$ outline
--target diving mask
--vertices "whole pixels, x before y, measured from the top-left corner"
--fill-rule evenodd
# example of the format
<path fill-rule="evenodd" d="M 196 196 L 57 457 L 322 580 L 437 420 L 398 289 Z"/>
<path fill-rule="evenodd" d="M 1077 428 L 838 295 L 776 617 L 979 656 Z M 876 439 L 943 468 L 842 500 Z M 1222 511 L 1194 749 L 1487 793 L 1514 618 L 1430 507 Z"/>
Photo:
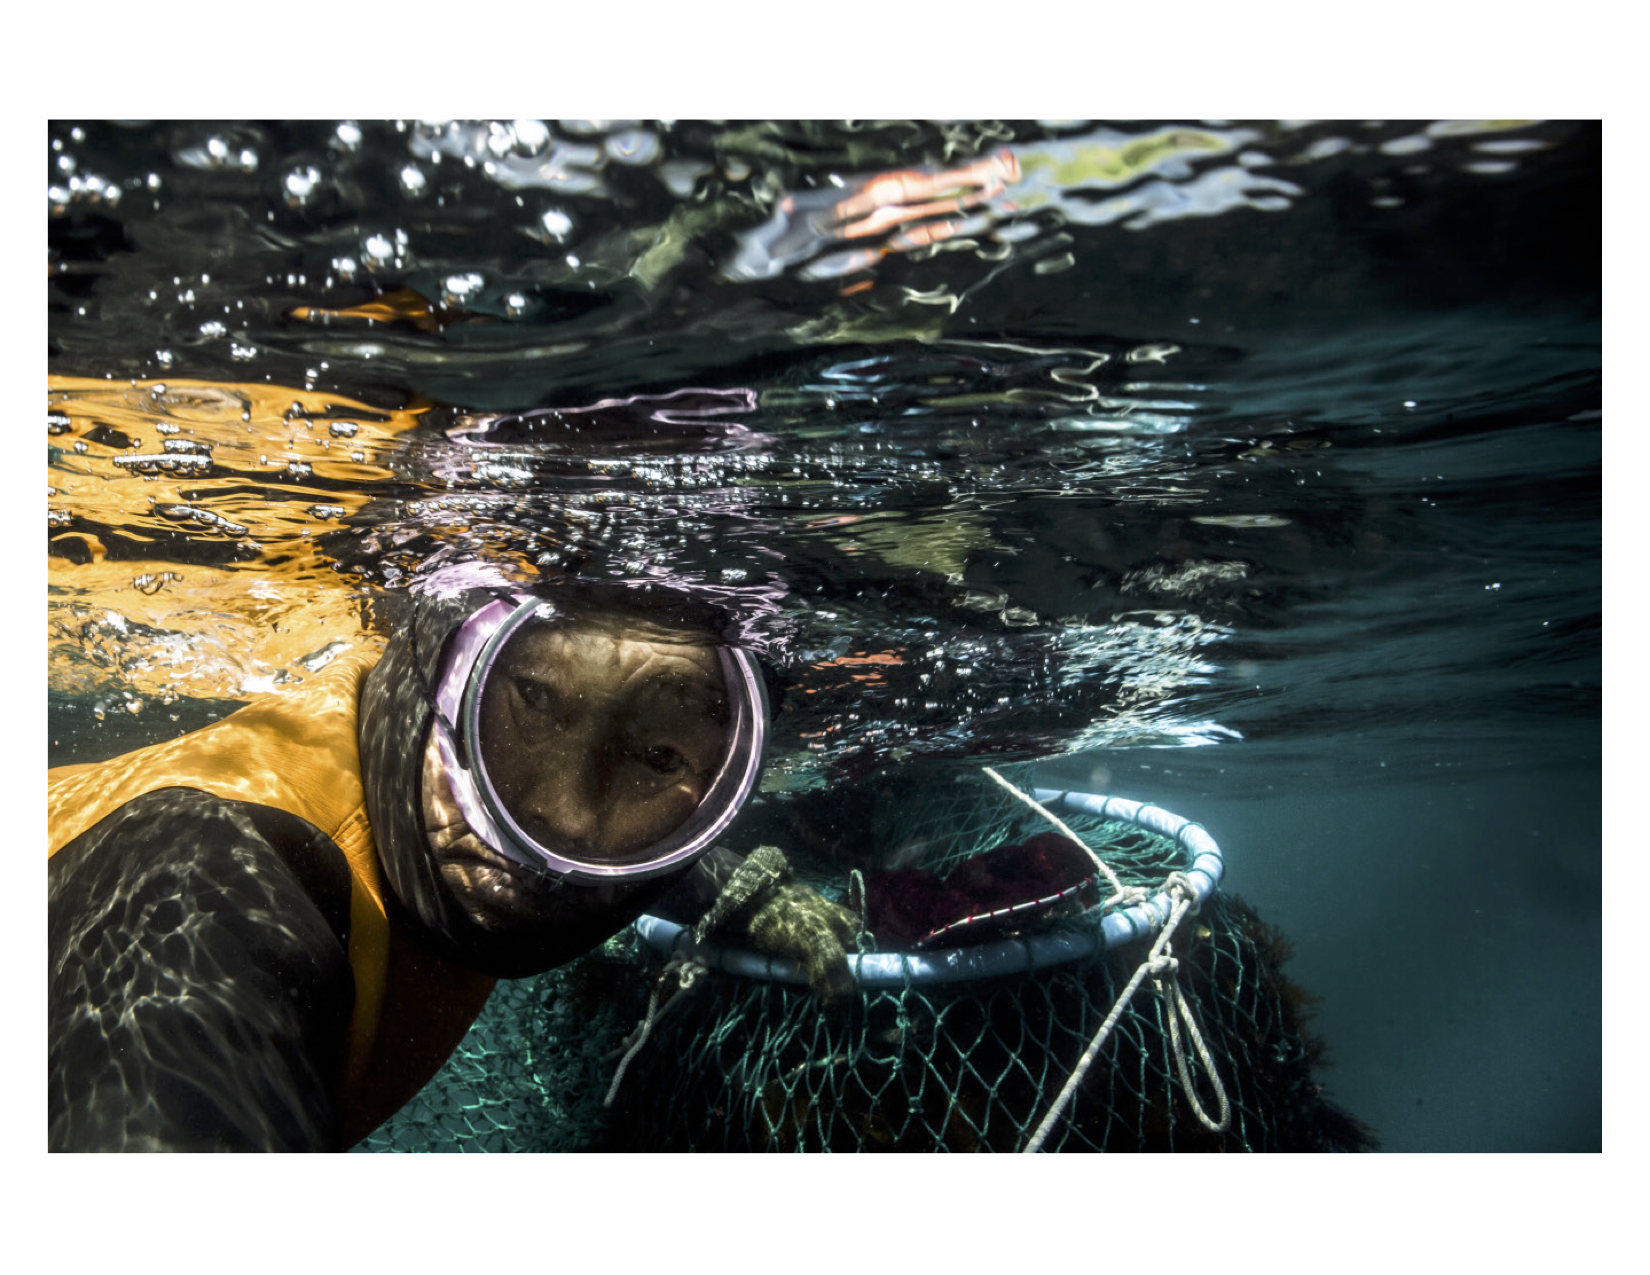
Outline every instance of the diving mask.
<path fill-rule="evenodd" d="M 503 857 L 536 872 L 582 884 L 646 879 L 687 866 L 706 852 L 747 801 L 759 780 L 767 720 L 766 692 L 755 657 L 744 649 L 588 623 L 538 596 L 514 595 L 489 601 L 462 623 L 448 647 L 435 685 L 436 746 L 457 806 L 474 833 Z"/>

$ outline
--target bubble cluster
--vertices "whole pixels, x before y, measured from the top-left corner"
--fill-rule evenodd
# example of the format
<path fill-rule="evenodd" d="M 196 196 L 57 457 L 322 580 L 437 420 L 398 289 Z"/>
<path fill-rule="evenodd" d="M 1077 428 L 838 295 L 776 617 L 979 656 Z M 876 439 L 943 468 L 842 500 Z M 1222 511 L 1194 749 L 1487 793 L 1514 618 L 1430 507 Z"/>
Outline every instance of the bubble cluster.
<path fill-rule="evenodd" d="M 230 137 L 214 133 L 199 144 L 183 146 L 174 151 L 172 159 L 182 167 L 206 171 L 232 171 L 244 173 L 258 172 L 261 158 L 253 145 L 238 143 Z"/>
<path fill-rule="evenodd" d="M 249 530 L 247 526 L 233 521 L 210 510 L 181 503 L 157 503 L 153 508 L 154 515 L 172 522 L 185 524 L 211 534 L 234 538 L 246 536 Z"/>

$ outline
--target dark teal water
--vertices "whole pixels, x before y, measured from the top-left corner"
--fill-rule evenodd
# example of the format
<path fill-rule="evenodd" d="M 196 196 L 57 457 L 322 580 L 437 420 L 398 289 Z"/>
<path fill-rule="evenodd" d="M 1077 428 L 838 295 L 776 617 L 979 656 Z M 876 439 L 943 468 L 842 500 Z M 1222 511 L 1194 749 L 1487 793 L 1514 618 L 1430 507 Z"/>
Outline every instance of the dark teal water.
<path fill-rule="evenodd" d="M 787 784 L 851 784 L 885 767 L 1040 756 L 1052 781 L 1157 801 L 1206 824 L 1227 850 L 1231 887 L 1296 940 L 1295 977 L 1322 997 L 1332 1092 L 1397 1150 L 1592 1150 L 1601 1146 L 1600 130 L 1592 124 L 1203 124 L 326 124 L 52 125 L 50 371 L 54 376 L 286 385 L 394 408 L 435 403 L 347 519 L 315 528 L 321 555 L 363 599 L 445 571 L 509 560 L 621 578 L 649 574 L 722 595 L 790 685 L 775 764 Z M 227 683 L 118 713 L 124 664 L 96 665 L 68 588 L 48 598 L 52 761 L 102 757 L 217 716 L 238 702 Z M 181 573 L 223 560 L 222 538 L 156 533 L 53 496 L 54 554 L 97 534 L 114 559 L 165 559 Z M 338 488 L 248 462 L 236 498 L 296 516 Z M 315 317 L 410 293 L 428 302 L 422 323 Z M 134 628 L 117 639 L 134 653 L 166 642 Z"/>

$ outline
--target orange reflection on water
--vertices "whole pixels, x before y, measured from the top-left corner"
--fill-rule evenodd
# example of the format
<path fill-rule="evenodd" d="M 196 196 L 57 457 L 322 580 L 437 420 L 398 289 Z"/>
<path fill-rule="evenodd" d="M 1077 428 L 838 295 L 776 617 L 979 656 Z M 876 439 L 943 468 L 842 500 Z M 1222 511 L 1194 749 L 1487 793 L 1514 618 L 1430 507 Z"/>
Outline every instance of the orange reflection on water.
<path fill-rule="evenodd" d="M 177 697 L 241 698 L 305 679 L 322 665 L 326 650 L 379 642 L 365 627 L 364 596 L 316 543 L 366 504 L 372 487 L 391 478 L 383 457 L 417 421 L 423 407 L 386 409 L 331 395 L 263 383 L 131 382 L 52 377 L 48 378 L 48 686 L 76 696 L 114 695 L 125 707 Z"/>
<path fill-rule="evenodd" d="M 435 303 L 411 288 L 402 288 L 381 295 L 371 301 L 340 309 L 303 306 L 294 307 L 289 316 L 296 320 L 327 324 L 340 320 L 391 325 L 403 324 L 425 333 L 436 333 L 462 322 L 491 321 L 448 306 Z"/>
<path fill-rule="evenodd" d="M 930 174 L 914 170 L 902 170 L 873 178 L 832 209 L 841 222 L 840 237 L 855 238 L 878 233 L 926 217 L 954 218 L 996 196 L 1021 176 L 1017 158 L 1006 148 L 995 155 L 966 166 Z M 891 250 L 900 251 L 938 241 L 953 234 L 954 220 L 907 227 L 889 245 Z"/>
<path fill-rule="evenodd" d="M 815 669 L 827 672 L 846 672 L 846 680 L 861 683 L 882 683 L 885 679 L 875 666 L 903 665 L 906 661 L 893 651 L 888 652 L 856 653 L 837 657 L 810 665 Z M 815 689 L 806 690 L 810 694 L 815 693 Z"/>

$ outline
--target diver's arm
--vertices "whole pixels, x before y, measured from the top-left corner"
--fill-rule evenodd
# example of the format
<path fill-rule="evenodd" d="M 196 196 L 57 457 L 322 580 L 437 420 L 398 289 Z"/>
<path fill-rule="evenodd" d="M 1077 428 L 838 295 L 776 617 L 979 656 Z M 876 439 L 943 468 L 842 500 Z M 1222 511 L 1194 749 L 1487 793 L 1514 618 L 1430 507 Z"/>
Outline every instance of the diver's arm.
<path fill-rule="evenodd" d="M 53 1150 L 255 1150 L 337 1149 L 330 1085 L 353 1003 L 354 985 L 346 955 L 347 873 L 334 846 L 300 819 L 175 787 L 139 797 L 81 835 L 48 860 L 49 1048 L 48 1146 Z M 345 911 L 339 916 L 340 869 Z"/>

